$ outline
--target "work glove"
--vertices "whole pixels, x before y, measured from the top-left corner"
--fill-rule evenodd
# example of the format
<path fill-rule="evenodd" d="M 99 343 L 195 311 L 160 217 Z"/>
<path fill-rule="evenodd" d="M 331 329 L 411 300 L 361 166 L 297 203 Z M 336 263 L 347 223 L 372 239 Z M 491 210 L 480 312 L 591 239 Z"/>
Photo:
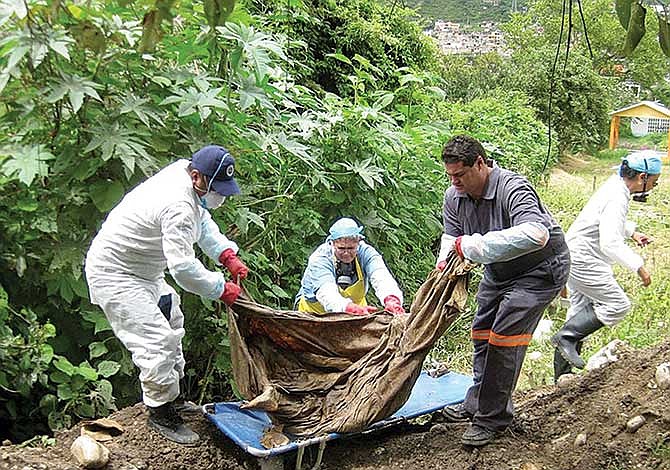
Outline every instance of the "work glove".
<path fill-rule="evenodd" d="M 233 279 L 244 279 L 247 277 L 249 270 L 247 266 L 240 260 L 232 249 L 228 248 L 221 253 L 219 257 L 219 261 L 229 270 Z"/>
<path fill-rule="evenodd" d="M 444 270 L 446 267 L 447 261 L 445 260 L 441 260 L 443 261 L 438 262 L 436 266 L 436 268 L 440 271 L 444 271 Z"/>
<path fill-rule="evenodd" d="M 354 315 L 365 315 L 373 313 L 377 310 L 377 307 L 371 306 L 363 306 L 356 304 L 352 302 L 347 305 L 345 309 L 346 313 Z"/>
<path fill-rule="evenodd" d="M 235 283 L 231 282 L 226 282 L 225 284 L 224 291 L 220 297 L 220 301 L 221 299 L 227 306 L 233 305 L 236 301 L 241 291 L 241 289 L 239 285 Z"/>
<path fill-rule="evenodd" d="M 388 295 L 384 300 L 384 311 L 394 314 L 404 314 L 406 313 L 402 305 L 400 300 L 397 296 L 393 295 Z"/>

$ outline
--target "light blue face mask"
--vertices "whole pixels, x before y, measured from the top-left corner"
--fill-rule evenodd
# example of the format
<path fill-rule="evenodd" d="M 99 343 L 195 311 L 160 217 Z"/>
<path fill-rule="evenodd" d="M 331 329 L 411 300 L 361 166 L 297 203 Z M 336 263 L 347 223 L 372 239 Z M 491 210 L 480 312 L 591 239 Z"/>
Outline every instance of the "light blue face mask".
<path fill-rule="evenodd" d="M 204 195 L 200 197 L 200 205 L 205 209 L 211 210 L 216 209 L 222 205 L 226 198 L 226 197 L 214 191 L 209 191 Z"/>
<path fill-rule="evenodd" d="M 217 169 L 214 173 L 212 177 L 209 178 L 209 183 L 206 190 L 205 194 L 199 198 L 201 207 L 208 210 L 212 210 L 216 209 L 222 205 L 226 198 L 226 197 L 212 190 L 211 188 L 214 180 L 220 170 L 223 163 L 224 159 L 222 158 Z"/>

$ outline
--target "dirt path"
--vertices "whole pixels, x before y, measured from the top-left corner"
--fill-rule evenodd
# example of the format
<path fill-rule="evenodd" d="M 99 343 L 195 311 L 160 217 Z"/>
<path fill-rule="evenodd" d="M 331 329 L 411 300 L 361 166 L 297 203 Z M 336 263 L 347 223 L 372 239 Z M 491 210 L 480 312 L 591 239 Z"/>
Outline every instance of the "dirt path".
<path fill-rule="evenodd" d="M 458 442 L 464 427 L 441 424 L 438 419 L 426 424 L 409 424 L 366 436 L 358 436 L 328 443 L 321 468 L 328 470 L 452 469 L 456 470 L 513 469 L 533 470 L 550 469 L 595 470 L 670 469 L 670 391 L 657 388 L 654 382 L 656 366 L 670 359 L 670 339 L 656 347 L 641 351 L 628 350 L 618 362 L 576 378 L 564 389 L 549 387 L 516 396 L 518 418 L 512 429 L 504 433 L 492 444 L 480 450 L 465 449 Z M 127 431 L 107 444 L 112 454 L 107 470 L 247 469 L 257 468 L 257 463 L 216 430 L 206 419 L 197 415 L 188 420 L 203 438 L 199 446 L 188 448 L 167 442 L 146 426 L 143 405 L 137 405 L 118 412 L 111 416 L 123 425 Z M 52 447 L 24 448 L 10 446 L 0 447 L 0 469 L 24 470 L 43 469 L 64 470 L 77 468 L 68 448 L 79 433 L 79 427 L 57 435 L 56 445 Z M 637 415 L 645 416 L 646 422 L 636 433 L 626 432 L 626 421 Z M 575 445 L 575 439 L 580 432 L 587 436 L 584 445 Z M 313 457 L 306 452 L 306 461 Z M 289 461 L 285 468 L 294 468 Z"/>

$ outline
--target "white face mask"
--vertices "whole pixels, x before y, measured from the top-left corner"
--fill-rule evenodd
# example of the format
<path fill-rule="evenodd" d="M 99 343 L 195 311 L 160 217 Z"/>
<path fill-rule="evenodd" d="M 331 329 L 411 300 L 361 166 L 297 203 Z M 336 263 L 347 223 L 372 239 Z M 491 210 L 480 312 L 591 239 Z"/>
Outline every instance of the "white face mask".
<path fill-rule="evenodd" d="M 203 208 L 211 210 L 216 209 L 222 205 L 226 198 L 226 197 L 214 191 L 210 191 L 204 195 L 200 197 L 200 203 Z"/>

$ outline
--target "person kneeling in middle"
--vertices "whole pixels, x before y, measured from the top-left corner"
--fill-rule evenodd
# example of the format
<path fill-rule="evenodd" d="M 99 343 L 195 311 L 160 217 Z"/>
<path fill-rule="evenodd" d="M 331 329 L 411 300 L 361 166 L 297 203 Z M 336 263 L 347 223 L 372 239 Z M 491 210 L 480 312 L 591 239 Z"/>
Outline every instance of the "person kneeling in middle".
<path fill-rule="evenodd" d="M 325 242 L 316 249 L 309 258 L 308 265 L 303 276 L 300 289 L 296 297 L 297 310 L 318 314 L 329 312 L 343 312 L 355 315 L 364 315 L 378 311 L 377 307 L 367 305 L 366 294 L 371 283 L 377 297 L 384 304 L 384 310 L 393 314 L 404 314 L 403 295 L 380 255 L 374 248 L 363 241 L 364 237 L 361 233 L 363 228 L 350 218 L 341 218 L 332 225 Z"/>

